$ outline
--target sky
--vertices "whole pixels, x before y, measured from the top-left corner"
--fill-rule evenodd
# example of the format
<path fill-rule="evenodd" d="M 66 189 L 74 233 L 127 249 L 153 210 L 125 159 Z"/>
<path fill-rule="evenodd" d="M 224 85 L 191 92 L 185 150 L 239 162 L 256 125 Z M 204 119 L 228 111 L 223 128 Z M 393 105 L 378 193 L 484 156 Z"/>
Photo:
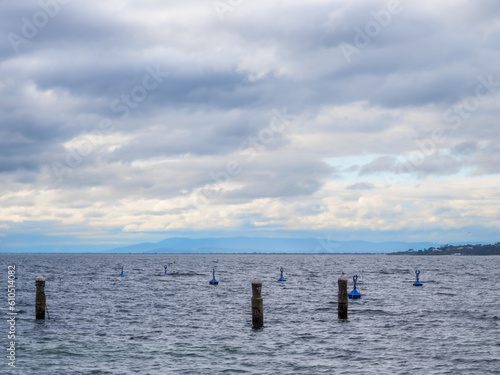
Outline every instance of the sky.
<path fill-rule="evenodd" d="M 492 0 L 390 1 L 156 0 L 144 1 L 9 0 L 0 2 L 0 251 L 47 246 L 57 252 L 64 247 L 103 249 L 178 236 L 197 238 L 242 236 L 307 237 L 372 241 L 497 242 L 500 237 L 500 146 L 498 142 L 500 103 L 500 2 Z"/>

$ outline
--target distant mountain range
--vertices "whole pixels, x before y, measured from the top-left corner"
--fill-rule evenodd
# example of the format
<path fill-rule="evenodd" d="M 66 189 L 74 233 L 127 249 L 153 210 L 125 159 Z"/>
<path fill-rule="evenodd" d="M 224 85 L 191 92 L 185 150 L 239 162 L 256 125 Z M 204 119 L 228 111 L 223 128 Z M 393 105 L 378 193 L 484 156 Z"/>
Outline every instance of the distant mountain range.
<path fill-rule="evenodd" d="M 176 237 L 166 239 L 157 243 L 144 243 L 112 249 L 104 252 L 111 253 L 252 253 L 256 252 L 261 253 L 385 253 L 438 246 L 439 244 L 428 242 L 411 243 L 394 241 L 377 243 L 364 241 L 335 241 L 327 239 L 303 238 L 276 238 L 254 237 L 210 238 L 191 239 L 191 238 Z"/>

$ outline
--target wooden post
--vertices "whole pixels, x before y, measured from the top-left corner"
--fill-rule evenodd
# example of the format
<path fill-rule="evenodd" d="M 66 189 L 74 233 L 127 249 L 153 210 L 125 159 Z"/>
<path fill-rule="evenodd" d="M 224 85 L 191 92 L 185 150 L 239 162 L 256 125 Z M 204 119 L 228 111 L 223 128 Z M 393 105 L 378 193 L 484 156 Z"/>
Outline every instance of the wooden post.
<path fill-rule="evenodd" d="M 338 318 L 341 319 L 347 319 L 348 317 L 348 302 L 347 281 L 347 277 L 343 275 L 339 277 L 338 282 L 338 289 L 339 287 L 338 296 Z"/>
<path fill-rule="evenodd" d="M 263 316 L 263 299 L 261 295 L 262 282 L 259 278 L 252 279 L 252 293 L 253 293 L 251 301 L 252 303 L 252 322 L 253 328 L 262 328 L 264 319 Z"/>
<path fill-rule="evenodd" d="M 44 293 L 45 287 L 45 278 L 42 276 L 38 276 L 36 279 L 36 319 L 45 319 L 46 300 L 45 291 Z"/>

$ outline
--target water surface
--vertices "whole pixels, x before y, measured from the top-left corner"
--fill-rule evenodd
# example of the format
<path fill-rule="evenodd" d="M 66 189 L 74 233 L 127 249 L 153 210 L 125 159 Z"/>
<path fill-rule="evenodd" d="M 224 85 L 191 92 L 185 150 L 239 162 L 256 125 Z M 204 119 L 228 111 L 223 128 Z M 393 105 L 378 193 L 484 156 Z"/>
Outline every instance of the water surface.
<path fill-rule="evenodd" d="M 25 374 L 274 374 L 335 374 L 339 373 L 374 374 L 500 374 L 500 257 L 432 257 L 369 255 L 180 255 L 158 254 L 136 255 L 99 255 L 47 254 L 25 255 L 0 254 L 0 263 L 7 281 L 7 266 L 14 263 L 18 267 L 17 296 L 16 370 L 11 370 L 3 356 L 0 373 Z M 343 270 L 346 274 L 352 291 L 352 275 L 358 273 L 362 299 L 349 304 L 349 320 L 337 320 L 337 280 Z M 251 280 L 255 277 L 262 279 L 265 327 L 259 331 L 251 329 Z M 39 321 L 34 320 L 35 279 L 39 274 L 46 277 L 46 296 L 51 320 Z M 0 341 L 7 348 L 7 293 L 6 284 L 0 297 L 0 309 L 5 325 Z M 415 269 L 421 269 L 422 288 L 412 287 Z M 220 284 L 209 286 L 213 266 Z M 286 282 L 278 282 L 280 267 L 284 267 Z M 163 264 L 168 264 L 168 275 L 164 275 Z M 126 277 L 119 277 L 123 263 Z"/>

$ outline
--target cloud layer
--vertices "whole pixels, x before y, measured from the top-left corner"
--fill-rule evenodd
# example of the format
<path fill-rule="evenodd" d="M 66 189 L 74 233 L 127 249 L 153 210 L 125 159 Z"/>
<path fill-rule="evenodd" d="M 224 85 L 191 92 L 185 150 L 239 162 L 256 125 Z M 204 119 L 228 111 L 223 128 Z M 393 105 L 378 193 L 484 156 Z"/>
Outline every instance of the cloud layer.
<path fill-rule="evenodd" d="M 500 227 L 498 189 L 500 168 L 499 124 L 500 74 L 498 66 L 500 43 L 500 5 L 494 1 L 441 1 L 433 4 L 410 1 L 213 1 L 149 1 L 145 4 L 129 1 L 93 1 L 44 0 L 27 3 L 3 2 L 0 6 L 0 99 L 0 231 L 4 239 L 25 233 L 45 235 L 81 243 L 126 243 L 178 233 L 272 233 L 335 234 L 340 241 L 344 230 L 367 240 L 366 233 L 382 233 L 380 239 L 448 241 L 449 232 L 463 236 L 457 240 L 494 241 L 491 233 Z"/>

